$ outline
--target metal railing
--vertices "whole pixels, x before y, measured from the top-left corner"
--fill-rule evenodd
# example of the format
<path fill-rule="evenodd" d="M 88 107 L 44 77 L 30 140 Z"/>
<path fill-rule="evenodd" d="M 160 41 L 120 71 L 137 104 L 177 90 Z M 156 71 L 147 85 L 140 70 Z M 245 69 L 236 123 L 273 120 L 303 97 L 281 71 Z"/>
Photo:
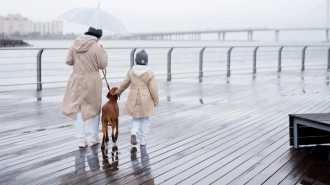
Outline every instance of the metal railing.
<path fill-rule="evenodd" d="M 211 48 L 228 48 L 227 52 L 227 65 L 226 74 L 229 78 L 231 75 L 231 57 L 233 49 L 242 48 L 253 48 L 253 63 L 252 72 L 253 74 L 257 73 L 257 59 L 258 49 L 262 47 L 263 48 L 279 48 L 278 53 L 278 62 L 277 71 L 280 72 L 282 71 L 282 54 L 283 48 L 288 47 L 292 48 L 293 47 L 299 47 L 299 48 L 303 47 L 302 51 L 301 64 L 301 71 L 305 71 L 305 64 L 306 52 L 307 48 L 317 47 L 328 48 L 327 53 L 327 70 L 330 71 L 330 46 L 326 46 L 322 45 L 318 46 L 314 45 L 315 46 L 300 46 L 294 45 L 296 46 L 224 46 L 194 47 L 138 47 L 134 48 L 122 47 L 107 47 L 103 49 L 132 49 L 130 53 L 130 67 L 132 68 L 134 64 L 134 58 L 135 52 L 138 48 L 149 49 L 169 49 L 167 53 L 167 81 L 172 81 L 172 54 L 173 50 L 180 48 L 181 49 L 195 48 L 196 49 L 201 48 L 199 55 L 199 63 L 198 78 L 202 78 L 204 73 L 203 69 L 204 51 Z M 36 70 L 37 83 L 36 81 L 37 86 L 37 90 L 42 90 L 42 72 L 41 74 L 42 68 L 42 55 L 45 50 L 68 50 L 68 48 L 17 48 L 19 49 L 6 48 L 2 49 L 1 47 L 0 51 L 7 50 L 38 50 L 37 58 L 36 62 L 37 66 Z"/>

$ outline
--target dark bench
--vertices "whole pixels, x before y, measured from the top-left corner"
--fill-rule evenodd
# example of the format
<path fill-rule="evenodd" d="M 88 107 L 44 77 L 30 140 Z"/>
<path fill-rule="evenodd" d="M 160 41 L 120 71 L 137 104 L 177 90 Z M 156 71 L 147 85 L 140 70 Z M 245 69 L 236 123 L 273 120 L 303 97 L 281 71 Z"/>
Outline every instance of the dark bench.
<path fill-rule="evenodd" d="M 312 114 L 290 114 L 289 117 L 289 129 L 290 145 L 295 147 L 293 148 L 298 148 L 300 144 L 301 145 L 320 144 L 330 143 L 330 113 L 314 113 Z"/>

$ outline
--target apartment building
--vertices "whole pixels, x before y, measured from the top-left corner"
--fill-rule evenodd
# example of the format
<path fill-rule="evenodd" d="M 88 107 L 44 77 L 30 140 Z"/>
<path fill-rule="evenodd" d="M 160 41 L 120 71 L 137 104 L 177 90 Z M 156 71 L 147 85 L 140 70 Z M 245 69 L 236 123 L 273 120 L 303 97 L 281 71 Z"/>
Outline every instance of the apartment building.
<path fill-rule="evenodd" d="M 53 20 L 49 22 L 37 22 L 27 19 L 29 18 L 24 17 L 20 14 L 10 14 L 5 17 L 4 16 L 0 16 L 0 34 L 11 35 L 17 33 L 19 33 L 23 35 L 31 33 L 39 33 L 42 35 L 55 35 L 62 34 L 63 32 L 63 22 L 58 20 Z"/>

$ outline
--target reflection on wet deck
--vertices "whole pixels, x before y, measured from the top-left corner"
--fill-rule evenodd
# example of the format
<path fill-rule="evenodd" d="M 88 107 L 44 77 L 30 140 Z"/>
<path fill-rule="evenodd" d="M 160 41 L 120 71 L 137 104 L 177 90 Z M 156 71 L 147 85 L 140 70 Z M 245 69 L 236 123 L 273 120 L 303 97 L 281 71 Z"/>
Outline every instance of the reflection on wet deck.
<path fill-rule="evenodd" d="M 297 71 L 285 71 L 279 74 L 269 72 L 259 73 L 253 77 L 251 74 L 235 75 L 229 78 L 222 76 L 204 77 L 202 81 L 194 78 L 178 79 L 173 78 L 172 82 L 158 81 L 161 106 L 157 110 L 157 115 L 152 118 L 151 132 L 146 146 L 131 146 L 129 142 L 131 122 L 131 117 L 120 115 L 120 132 L 116 147 L 109 141 L 105 150 L 101 150 L 100 145 L 90 146 L 85 149 L 78 149 L 77 142 L 73 136 L 73 121 L 59 114 L 64 88 L 46 89 L 40 92 L 26 90 L 7 92 L 0 92 L 0 184 L 252 184 L 330 184 L 329 146 L 311 146 L 294 149 L 289 146 L 288 113 L 321 113 L 330 111 L 329 77 L 327 72 L 314 70 L 302 73 Z M 122 110 L 128 92 L 124 93 L 118 105 Z M 109 80 L 113 86 L 120 83 Z"/>

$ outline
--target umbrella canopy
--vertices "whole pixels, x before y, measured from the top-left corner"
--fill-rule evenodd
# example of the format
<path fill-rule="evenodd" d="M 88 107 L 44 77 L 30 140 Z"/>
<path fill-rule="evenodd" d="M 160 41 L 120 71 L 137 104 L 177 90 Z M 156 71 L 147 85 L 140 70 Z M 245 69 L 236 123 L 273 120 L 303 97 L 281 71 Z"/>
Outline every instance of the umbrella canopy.
<path fill-rule="evenodd" d="M 71 10 L 70 10 L 58 17 L 58 19 L 66 20 L 67 21 L 72 23 L 76 23 L 92 27 L 96 29 L 108 30 L 108 31 L 125 36 L 129 36 L 128 32 L 124 26 L 117 18 L 110 14 L 98 8 L 76 8 Z"/>

